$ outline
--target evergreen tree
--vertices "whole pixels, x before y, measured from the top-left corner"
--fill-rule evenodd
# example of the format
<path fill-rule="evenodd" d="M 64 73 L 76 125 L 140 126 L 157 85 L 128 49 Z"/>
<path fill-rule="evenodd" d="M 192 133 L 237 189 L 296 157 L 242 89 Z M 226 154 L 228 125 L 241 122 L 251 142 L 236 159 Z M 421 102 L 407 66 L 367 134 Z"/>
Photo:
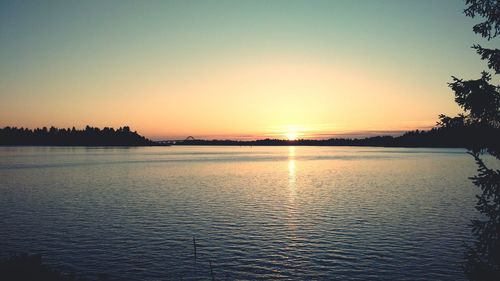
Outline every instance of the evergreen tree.
<path fill-rule="evenodd" d="M 469 280 L 500 280 L 500 171 L 487 167 L 482 158 L 485 152 L 500 160 L 500 143 L 491 141 L 491 139 L 498 139 L 497 133 L 500 126 L 500 85 L 492 85 L 492 74 L 484 71 L 479 79 L 473 80 L 465 80 L 454 77 L 449 86 L 455 94 L 455 101 L 466 113 L 453 118 L 442 115 L 440 125 L 444 127 L 450 127 L 458 124 L 484 132 L 491 132 L 487 134 L 478 134 L 468 149 L 470 154 L 474 157 L 478 167 L 478 174 L 470 178 L 473 184 L 480 188 L 480 193 L 477 197 L 476 209 L 480 212 L 480 218 L 472 221 L 471 228 L 474 240 L 473 244 L 468 247 L 466 253 L 466 261 L 464 265 L 464 272 Z M 473 26 L 473 31 L 490 41 L 500 34 L 500 0 L 466 0 L 465 15 L 472 18 L 479 17 L 483 21 Z M 490 71 L 497 76 L 500 72 L 500 49 L 485 48 L 479 45 L 473 45 L 472 48 L 485 60 Z"/>

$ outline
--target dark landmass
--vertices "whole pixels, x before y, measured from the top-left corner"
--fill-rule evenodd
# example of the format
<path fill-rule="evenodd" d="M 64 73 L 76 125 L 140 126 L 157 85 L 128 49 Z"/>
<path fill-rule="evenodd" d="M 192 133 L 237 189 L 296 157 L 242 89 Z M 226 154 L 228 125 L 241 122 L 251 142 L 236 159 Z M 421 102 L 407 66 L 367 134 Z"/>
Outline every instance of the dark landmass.
<path fill-rule="evenodd" d="M 95 278 L 90 279 L 86 277 L 77 276 L 73 273 L 69 273 L 61 271 L 43 263 L 41 255 L 19 254 L 6 258 L 0 259 L 0 280 L 13 281 L 93 281 L 91 280 L 100 281 L 105 281 L 110 280 L 106 274 L 100 274 Z"/>
<path fill-rule="evenodd" d="M 150 146 L 159 144 L 148 139 L 131 130 L 127 126 L 116 129 L 106 127 L 102 129 L 95 127 L 86 126 L 83 130 L 73 128 L 63 129 L 52 127 L 48 129 L 45 127 L 41 128 L 37 128 L 33 130 L 25 128 L 7 127 L 0 129 L 0 145 L 18 145 L 51 146 Z"/>
<path fill-rule="evenodd" d="M 387 147 L 421 147 L 464 148 L 473 147 L 481 145 L 498 146 L 500 143 L 500 130 L 480 127 L 437 127 L 430 130 L 424 131 L 417 130 L 408 132 L 399 137 L 387 136 L 381 136 L 362 138 L 335 138 L 320 140 L 301 139 L 297 140 L 267 139 L 249 141 L 227 140 L 211 140 L 187 139 L 182 141 L 170 142 L 174 145 L 218 145 L 241 146 L 286 146 L 290 145 L 303 146 L 364 146 Z"/>
<path fill-rule="evenodd" d="M 476 126 L 463 126 L 459 124 L 458 126 L 437 127 L 427 131 L 419 130 L 411 131 L 397 137 L 389 136 L 381 136 L 362 138 L 334 138 L 321 140 L 303 139 L 298 140 L 266 139 L 248 141 L 238 140 L 207 140 L 190 138 L 179 141 L 152 141 L 140 135 L 126 126 L 116 129 L 106 127 L 102 129 L 88 126 L 81 131 L 75 128 L 61 129 L 53 127 L 32 129 L 11 127 L 0 128 L 0 145 L 62 146 L 157 146 L 180 145 L 249 146 L 287 146 L 291 145 L 302 146 L 363 146 L 386 147 L 430 147 L 469 148 L 479 146 L 499 147 L 500 143 L 500 129 L 495 129 Z"/>

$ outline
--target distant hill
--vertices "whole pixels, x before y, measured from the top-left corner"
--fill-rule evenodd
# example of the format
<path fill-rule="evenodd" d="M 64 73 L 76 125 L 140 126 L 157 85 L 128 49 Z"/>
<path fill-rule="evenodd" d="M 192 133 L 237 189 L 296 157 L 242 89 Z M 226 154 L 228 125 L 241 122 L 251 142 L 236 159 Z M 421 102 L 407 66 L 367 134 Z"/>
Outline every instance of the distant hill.
<path fill-rule="evenodd" d="M 75 146 L 143 146 L 156 145 L 158 144 L 140 135 L 136 131 L 131 131 L 128 126 L 121 127 L 117 129 L 106 127 L 102 129 L 95 127 L 86 126 L 85 129 L 80 130 L 75 128 L 61 129 L 53 127 L 48 129 L 45 127 L 32 130 L 27 128 L 7 127 L 0 129 L 0 145 L 18 145 Z"/>

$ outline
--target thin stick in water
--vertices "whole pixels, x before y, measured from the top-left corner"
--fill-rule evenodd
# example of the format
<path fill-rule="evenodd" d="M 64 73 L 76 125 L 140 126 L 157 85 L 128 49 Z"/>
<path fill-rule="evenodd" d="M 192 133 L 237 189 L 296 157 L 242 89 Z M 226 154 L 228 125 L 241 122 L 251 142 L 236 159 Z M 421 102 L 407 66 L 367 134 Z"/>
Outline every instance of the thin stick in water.
<path fill-rule="evenodd" d="M 194 252 L 194 256 L 196 262 L 197 259 L 197 249 L 195 237 L 193 235 L 193 240 Z"/>
<path fill-rule="evenodd" d="M 211 277 L 212 281 L 216 281 L 215 280 L 213 272 L 211 260 L 209 260 L 210 269 Z"/>

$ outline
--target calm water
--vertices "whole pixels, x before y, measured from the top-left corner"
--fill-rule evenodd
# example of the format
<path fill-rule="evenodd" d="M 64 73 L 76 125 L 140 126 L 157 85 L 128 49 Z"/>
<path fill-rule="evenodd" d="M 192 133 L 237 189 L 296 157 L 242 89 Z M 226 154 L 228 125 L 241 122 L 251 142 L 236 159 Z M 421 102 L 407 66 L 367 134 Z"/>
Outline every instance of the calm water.
<path fill-rule="evenodd" d="M 210 280 L 210 260 L 217 280 L 291 279 L 296 280 L 464 280 L 460 265 L 463 255 L 463 244 L 471 239 L 467 223 L 476 215 L 474 194 L 476 190 L 466 178 L 476 172 L 473 160 L 460 149 L 351 148 L 347 147 L 179 147 L 110 148 L 0 147 L 0 251 L 3 255 L 13 252 L 42 252 L 47 262 L 60 268 L 90 275 L 105 271 L 113 278 L 123 280 Z M 193 257 L 193 235 L 197 241 L 197 262 Z"/>

